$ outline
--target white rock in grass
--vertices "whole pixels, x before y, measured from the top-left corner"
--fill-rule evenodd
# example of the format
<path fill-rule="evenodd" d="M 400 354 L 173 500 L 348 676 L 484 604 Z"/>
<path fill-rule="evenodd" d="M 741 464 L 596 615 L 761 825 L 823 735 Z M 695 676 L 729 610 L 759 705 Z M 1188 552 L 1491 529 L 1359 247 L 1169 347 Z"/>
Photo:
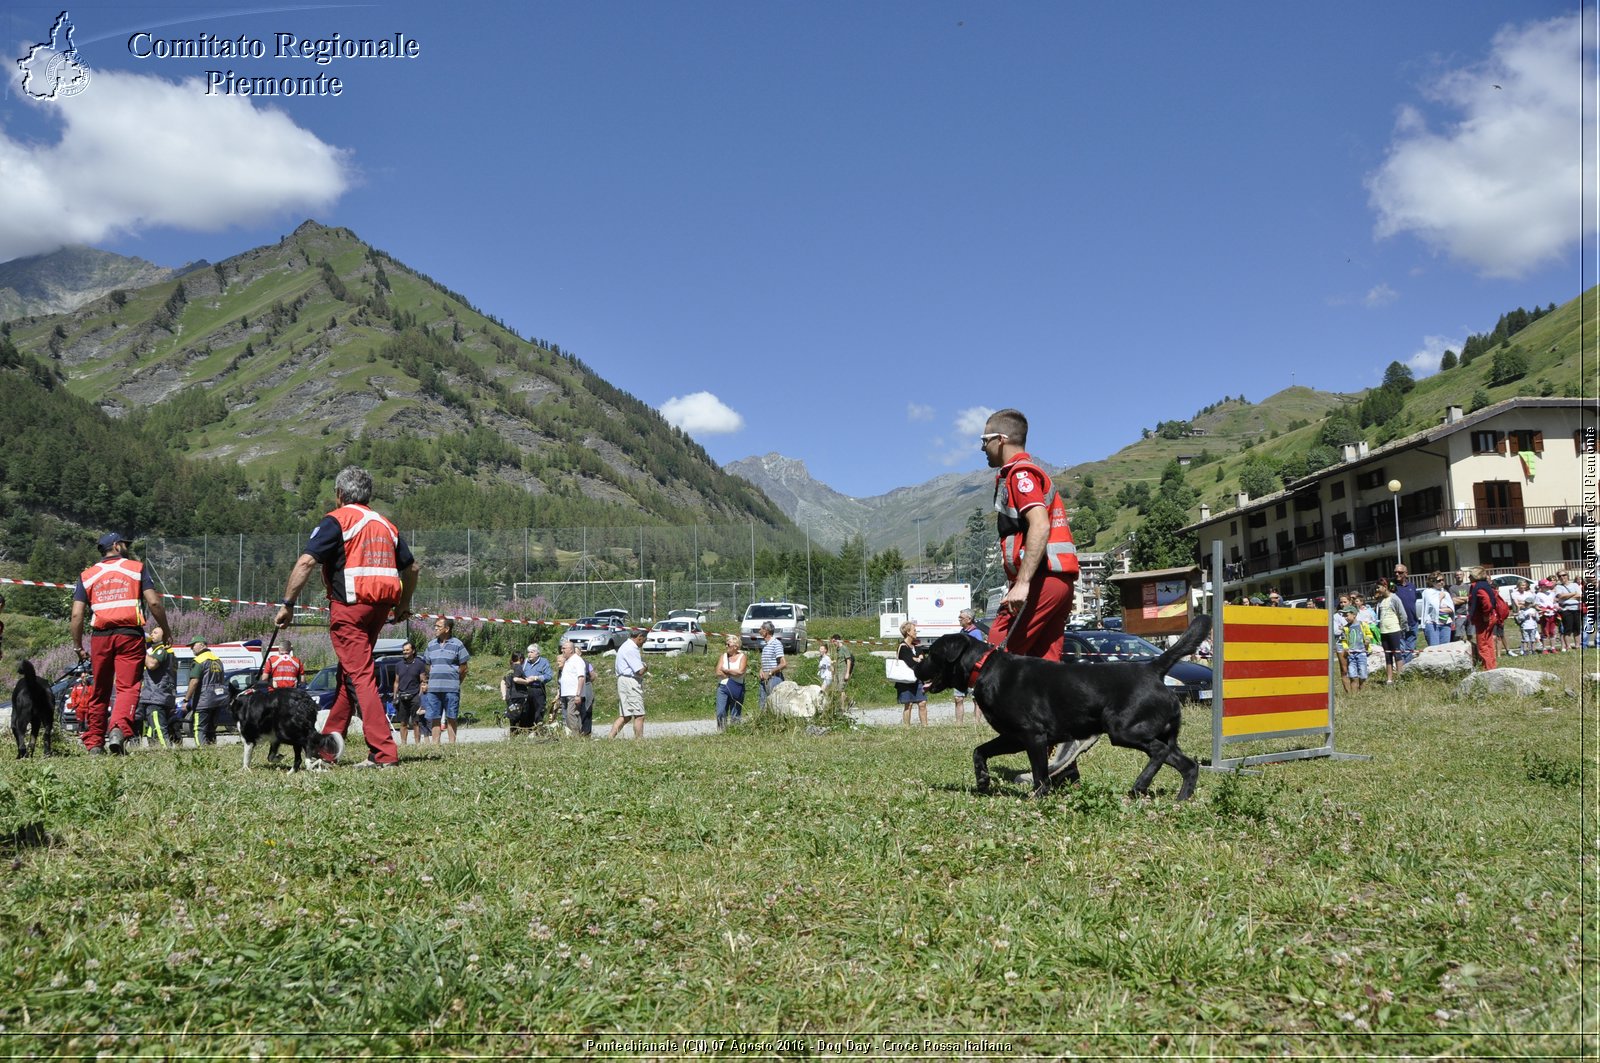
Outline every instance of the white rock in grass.
<path fill-rule="evenodd" d="M 775 714 L 805 718 L 814 717 L 822 707 L 823 696 L 821 687 L 816 685 L 802 686 L 791 681 L 784 681 L 768 694 L 767 705 Z"/>
<path fill-rule="evenodd" d="M 1549 686 L 1560 686 L 1561 679 L 1553 673 L 1513 668 L 1498 668 L 1494 670 L 1475 673 L 1462 681 L 1456 688 L 1456 696 L 1463 697 L 1482 695 L 1509 695 L 1522 696 L 1534 694 Z"/>
<path fill-rule="evenodd" d="M 1405 666 L 1404 674 L 1412 674 L 1445 677 L 1464 676 L 1473 670 L 1471 646 L 1464 642 L 1451 642 L 1435 646 L 1430 646 L 1418 651 L 1411 662 Z"/>

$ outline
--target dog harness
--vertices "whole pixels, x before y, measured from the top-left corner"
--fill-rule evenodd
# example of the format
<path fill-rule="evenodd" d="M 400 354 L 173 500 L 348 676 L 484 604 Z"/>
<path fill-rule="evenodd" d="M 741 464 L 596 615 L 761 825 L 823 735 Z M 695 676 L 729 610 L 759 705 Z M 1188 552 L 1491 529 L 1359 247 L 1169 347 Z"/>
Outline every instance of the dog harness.
<path fill-rule="evenodd" d="M 1015 580 L 1024 552 L 1027 524 L 1023 514 L 1036 506 L 1044 505 L 1048 517 L 1049 530 L 1044 557 L 1036 571 L 1075 578 L 1079 571 L 1079 563 L 1063 500 L 1046 474 L 1025 452 L 1000 469 L 996 475 L 994 497 L 1003 566 L 1008 580 Z"/>
<path fill-rule="evenodd" d="M 987 647 L 973 667 L 969 676 L 967 687 L 969 691 L 973 690 L 978 680 L 980 672 L 995 651 L 994 647 Z"/>

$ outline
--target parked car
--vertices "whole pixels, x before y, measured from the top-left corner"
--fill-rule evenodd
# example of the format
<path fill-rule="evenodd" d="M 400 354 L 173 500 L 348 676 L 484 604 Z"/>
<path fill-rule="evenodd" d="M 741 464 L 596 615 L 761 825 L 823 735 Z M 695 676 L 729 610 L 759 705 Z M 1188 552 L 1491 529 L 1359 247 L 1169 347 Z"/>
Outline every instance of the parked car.
<path fill-rule="evenodd" d="M 1114 631 L 1119 631 L 1123 630 L 1123 619 L 1119 616 L 1112 616 L 1103 618 L 1100 625 L 1102 629 Z"/>
<path fill-rule="evenodd" d="M 384 701 L 386 713 L 392 716 L 393 708 L 389 693 L 393 686 L 395 670 L 403 658 L 402 653 L 406 640 L 395 638 L 378 639 L 374 647 L 374 660 L 378 689 Z M 329 709 L 337 693 L 337 678 L 338 666 L 334 664 L 320 669 L 306 685 L 306 689 L 317 700 L 319 712 Z"/>
<path fill-rule="evenodd" d="M 667 619 L 691 619 L 703 624 L 706 618 L 706 611 L 695 608 L 683 608 L 669 611 Z"/>
<path fill-rule="evenodd" d="M 748 649 L 759 649 L 761 645 L 760 629 L 763 623 L 770 622 L 774 628 L 774 632 L 786 653 L 804 652 L 807 647 L 807 606 L 795 603 L 773 602 L 762 602 L 749 605 L 744 615 L 740 632 L 742 645 Z"/>
<path fill-rule="evenodd" d="M 597 617 L 581 618 L 561 636 L 563 641 L 571 640 L 586 654 L 619 648 L 628 636 L 628 629 L 622 621 L 612 617 Z"/>
<path fill-rule="evenodd" d="M 1120 631 L 1090 630 L 1086 631 L 1067 631 L 1064 636 L 1063 661 L 1068 663 L 1097 664 L 1153 660 L 1162 653 L 1161 649 L 1143 638 Z M 1165 678 L 1166 685 L 1177 689 L 1180 700 L 1208 700 L 1212 697 L 1214 677 L 1212 668 L 1187 660 L 1179 660 Z"/>
<path fill-rule="evenodd" d="M 594 617 L 604 620 L 614 620 L 625 627 L 629 624 L 630 614 L 627 609 L 619 608 L 607 608 L 594 610 Z"/>
<path fill-rule="evenodd" d="M 651 628 L 642 647 L 645 652 L 665 652 L 672 651 L 689 652 L 697 650 L 702 653 L 707 653 L 709 649 L 706 635 L 698 620 L 687 618 L 663 620 Z"/>

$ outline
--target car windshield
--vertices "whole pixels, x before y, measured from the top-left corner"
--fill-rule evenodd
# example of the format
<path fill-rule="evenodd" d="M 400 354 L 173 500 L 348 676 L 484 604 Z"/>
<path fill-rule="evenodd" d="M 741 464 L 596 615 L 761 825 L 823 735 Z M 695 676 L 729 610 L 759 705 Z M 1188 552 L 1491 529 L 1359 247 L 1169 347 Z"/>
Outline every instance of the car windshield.
<path fill-rule="evenodd" d="M 1088 652 L 1101 655 L 1113 655 L 1133 659 L 1144 659 L 1157 657 L 1160 651 L 1152 644 L 1139 637 L 1118 632 L 1104 631 L 1075 631 L 1073 641 L 1087 644 Z"/>
<path fill-rule="evenodd" d="M 689 624 L 685 621 L 668 621 L 657 624 L 654 630 L 658 632 L 686 632 L 690 630 Z"/>
<path fill-rule="evenodd" d="M 782 605 L 753 605 L 748 608 L 745 619 L 750 620 L 762 620 L 793 619 L 794 613 L 792 606 Z"/>
<path fill-rule="evenodd" d="M 574 625 L 574 629 L 581 628 L 604 628 L 608 626 L 607 621 L 599 618 L 589 617 L 591 618 L 580 618 Z"/>

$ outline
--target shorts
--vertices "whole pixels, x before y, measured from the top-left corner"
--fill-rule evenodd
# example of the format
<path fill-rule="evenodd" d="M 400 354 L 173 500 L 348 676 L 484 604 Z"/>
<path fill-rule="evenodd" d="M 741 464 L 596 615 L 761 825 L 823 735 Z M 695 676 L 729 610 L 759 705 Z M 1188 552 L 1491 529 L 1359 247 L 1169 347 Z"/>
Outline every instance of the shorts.
<path fill-rule="evenodd" d="M 445 692 L 428 692 L 421 695 L 425 721 L 431 724 L 436 724 L 442 719 L 454 720 L 458 719 L 460 695 L 459 691 L 449 691 Z"/>
<path fill-rule="evenodd" d="M 1575 609 L 1571 610 L 1562 610 L 1559 615 L 1561 633 L 1566 636 L 1577 636 L 1580 632 L 1582 626 L 1581 619 L 1581 610 Z"/>
<path fill-rule="evenodd" d="M 1387 659 L 1399 655 L 1402 649 L 1402 632 L 1386 632 L 1381 635 L 1381 642 Z"/>
<path fill-rule="evenodd" d="M 623 717 L 642 717 L 646 715 L 642 691 L 642 684 L 637 678 L 620 676 L 616 678 L 619 703 L 619 715 Z"/>
<path fill-rule="evenodd" d="M 393 699 L 394 711 L 393 721 L 396 726 L 409 727 L 417 724 L 419 694 L 397 696 Z"/>
<path fill-rule="evenodd" d="M 1368 679 L 1368 655 L 1366 651 L 1348 650 L 1347 655 L 1348 669 L 1347 674 L 1349 679 Z"/>

